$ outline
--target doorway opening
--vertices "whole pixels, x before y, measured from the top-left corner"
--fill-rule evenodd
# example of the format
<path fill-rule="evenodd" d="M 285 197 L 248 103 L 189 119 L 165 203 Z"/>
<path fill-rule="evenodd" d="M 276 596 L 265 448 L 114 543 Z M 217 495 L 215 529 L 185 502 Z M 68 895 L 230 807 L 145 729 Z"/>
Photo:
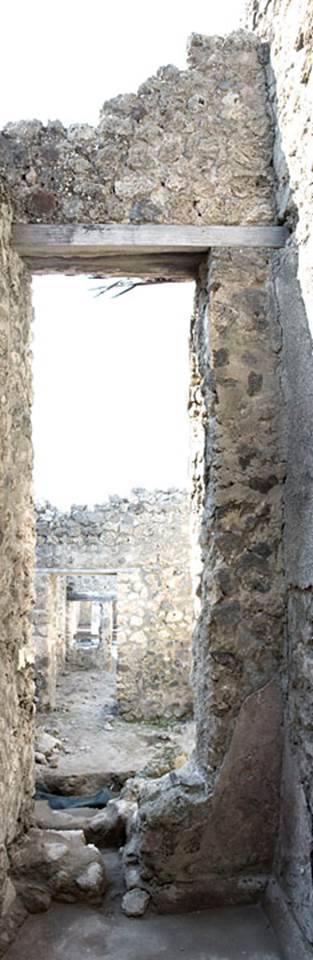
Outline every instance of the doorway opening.
<path fill-rule="evenodd" d="M 37 783 L 40 794 L 89 797 L 106 787 L 118 794 L 130 776 L 157 777 L 184 764 L 194 746 L 193 696 L 191 678 L 193 615 L 191 572 L 188 397 L 189 383 L 188 343 L 194 283 L 139 286 L 118 299 L 98 295 L 101 281 L 51 276 L 35 279 L 34 384 L 35 489 L 37 505 L 37 600 L 34 614 L 38 706 Z"/>

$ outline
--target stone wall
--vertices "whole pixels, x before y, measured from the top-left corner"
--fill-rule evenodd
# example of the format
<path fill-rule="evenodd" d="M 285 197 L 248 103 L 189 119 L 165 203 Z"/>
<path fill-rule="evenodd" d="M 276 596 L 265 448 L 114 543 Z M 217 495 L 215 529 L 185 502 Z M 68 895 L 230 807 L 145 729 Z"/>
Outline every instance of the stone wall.
<path fill-rule="evenodd" d="M 74 638 L 77 628 L 79 619 L 80 611 L 80 604 L 78 600 L 74 602 L 67 602 L 66 607 L 66 658 L 68 657 L 71 651 L 74 642 Z"/>
<path fill-rule="evenodd" d="M 198 282 L 198 306 L 193 327 L 193 373 L 201 394 L 192 393 L 192 406 L 198 417 L 193 456 L 197 469 L 194 530 L 201 529 L 201 556 L 198 550 L 195 572 L 199 583 L 199 623 L 194 645 L 197 733 L 197 754 L 191 766 L 149 785 L 141 801 L 134 842 L 141 879 L 161 909 L 173 909 L 177 905 L 253 900 L 264 887 L 271 868 L 278 816 L 278 789 L 280 773 L 280 681 L 283 617 L 280 546 L 282 537 L 281 495 L 284 481 L 279 436 L 281 385 L 278 366 L 280 357 L 279 318 L 272 293 L 275 256 L 262 250 L 212 251 L 208 273 Z M 1 170 L 13 198 L 15 219 L 27 222 L 102 222 L 214 224 L 263 224 L 277 222 L 274 190 L 271 97 L 266 70 L 268 49 L 253 36 L 241 32 L 225 38 L 192 37 L 188 70 L 181 72 L 172 66 L 163 68 L 137 92 L 105 103 L 98 128 L 34 122 L 9 125 L 0 137 Z M 88 557 L 104 559 L 103 546 L 110 565 L 114 562 L 116 537 L 112 527 L 88 544 Z M 120 565 L 136 564 L 124 522 L 117 552 Z M 75 564 L 75 536 L 81 520 L 71 511 L 69 556 Z M 18 469 L 12 474 L 14 490 L 26 481 L 27 471 Z M 65 562 L 57 537 L 53 545 L 53 563 Z M 151 551 L 147 543 L 142 566 L 150 571 Z M 177 570 L 177 554 L 173 550 L 168 569 Z M 17 362 L 12 358 L 13 388 Z M 16 464 L 24 442 L 20 436 Z M 11 486 L 7 483 L 5 497 L 11 497 Z M 27 502 L 28 488 L 24 491 L 23 510 Z"/>
<path fill-rule="evenodd" d="M 128 719 L 167 719 L 191 716 L 193 712 L 193 698 L 191 686 L 192 618 L 192 600 L 189 561 L 190 543 L 182 543 L 184 530 L 180 530 L 180 540 L 171 542 L 178 552 L 175 565 L 168 565 L 160 553 L 158 564 L 138 568 L 127 573 L 121 572 L 118 578 L 117 615 L 117 696 L 120 712 Z M 173 532 L 167 518 L 169 537 Z"/>
<path fill-rule="evenodd" d="M 38 121 L 8 124 L 1 134 L 0 157 L 14 200 L 15 220 L 30 222 L 131 222 L 205 224 L 272 223 L 275 219 L 272 185 L 272 137 L 266 102 L 267 98 L 263 65 L 264 51 L 254 38 L 243 32 L 222 38 L 192 35 L 189 51 L 189 69 L 182 72 L 172 65 L 163 67 L 140 87 L 138 93 L 119 96 L 103 105 L 98 127 L 74 125 L 66 129 L 57 121 L 45 126 Z"/>
<path fill-rule="evenodd" d="M 295 235 L 298 253 L 298 276 L 311 331 L 313 330 L 313 279 L 312 270 L 313 248 L 312 207 L 313 197 L 312 166 L 313 33 L 313 10 L 311 0 L 249 0 L 247 18 L 249 27 L 255 30 L 262 39 L 270 42 L 270 61 L 267 77 L 270 104 L 273 110 L 275 136 L 274 153 L 274 166 L 278 216 L 280 221 L 287 220 L 296 228 Z"/>
<path fill-rule="evenodd" d="M 74 506 L 69 513 L 61 513 L 48 504 L 37 508 L 37 559 L 39 568 L 85 568 L 90 573 L 85 577 L 69 575 L 69 580 L 79 590 L 83 586 L 100 596 L 103 592 L 103 584 L 117 595 L 117 696 L 120 712 L 129 719 L 156 719 L 189 715 L 192 711 L 191 670 L 192 604 L 190 571 L 189 500 L 187 493 L 175 491 L 149 493 L 141 489 L 128 500 L 113 496 L 107 503 L 92 508 Z M 118 574 L 110 577 L 92 576 L 90 570 L 115 569 Z"/>
<path fill-rule="evenodd" d="M 30 613 L 33 596 L 32 582 L 34 537 L 34 526 L 30 493 L 32 460 L 30 410 L 31 397 L 30 362 L 30 331 L 31 311 L 30 284 L 21 261 L 12 251 L 10 245 L 11 217 L 0 186 L 0 380 L 1 384 L 0 407 L 0 561 L 1 579 L 0 602 L 0 701 L 1 705 L 0 726 L 0 949 L 7 944 L 18 917 L 12 883 L 7 878 L 9 845 L 27 825 L 29 821 L 33 788 L 33 752 L 32 747 L 34 698 Z"/>
<path fill-rule="evenodd" d="M 313 681 L 312 656 L 313 573 L 313 457 L 312 434 L 313 410 L 313 371 L 312 348 L 313 312 L 312 146 L 313 54 L 313 10 L 311 0 L 256 0 L 249 7 L 249 25 L 271 43 L 271 58 L 268 71 L 268 82 L 275 126 L 275 145 L 274 156 L 278 210 L 281 218 L 286 215 L 295 228 L 293 239 L 286 249 L 275 257 L 274 286 L 283 329 L 283 386 L 285 405 L 284 438 L 286 463 L 285 506 L 285 560 L 288 591 L 286 648 L 286 737 L 282 792 L 282 811 L 279 843 L 276 860 L 276 873 L 279 883 L 270 886 L 268 896 L 271 917 L 280 929 L 286 957 L 312 957 L 313 939 L 312 829 L 313 805 L 313 780 L 312 767 L 313 745 L 312 721 Z"/>
<path fill-rule="evenodd" d="M 197 702 L 198 756 L 206 769 L 217 770 L 223 761 L 234 730 L 234 722 L 246 697 L 279 674 L 282 660 L 282 625 L 284 613 L 283 575 L 281 550 L 283 465 L 279 438 L 281 409 L 279 391 L 281 329 L 270 285 L 273 258 L 271 252 L 233 250 L 212 251 L 208 270 L 198 291 L 198 312 L 193 331 L 193 348 L 198 360 L 198 370 L 206 416 L 205 442 L 202 461 L 203 486 L 200 540 L 202 553 L 201 608 L 195 641 L 194 680 L 198 693 Z"/>
<path fill-rule="evenodd" d="M 138 817 L 125 854 L 126 879 L 129 861 L 137 860 L 139 883 L 148 890 L 159 909 L 172 910 L 178 907 L 218 905 L 253 900 L 264 890 L 272 865 L 278 827 L 281 766 L 282 716 L 280 682 L 283 660 L 284 597 L 281 540 L 284 469 L 279 441 L 280 419 L 280 365 L 281 331 L 272 284 L 273 259 L 272 252 L 213 250 L 198 287 L 198 302 L 193 325 L 192 346 L 198 361 L 193 366 L 192 410 L 200 402 L 204 426 L 204 449 L 196 457 L 197 489 L 202 489 L 201 547 L 202 551 L 201 612 L 194 640 L 194 674 L 197 733 L 196 762 L 141 789 Z"/>
<path fill-rule="evenodd" d="M 67 579 L 67 589 L 69 598 L 72 595 L 82 596 L 83 594 L 100 597 L 107 594 L 112 595 L 116 592 L 116 575 L 101 575 L 71 574 Z"/>

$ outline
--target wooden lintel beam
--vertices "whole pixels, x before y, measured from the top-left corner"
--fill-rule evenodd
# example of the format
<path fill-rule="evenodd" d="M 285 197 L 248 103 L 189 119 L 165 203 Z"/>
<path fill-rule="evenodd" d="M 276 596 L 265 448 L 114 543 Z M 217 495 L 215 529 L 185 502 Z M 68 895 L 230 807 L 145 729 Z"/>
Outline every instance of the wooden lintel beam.
<path fill-rule="evenodd" d="M 81 274 L 87 274 L 93 277 L 103 278 L 112 276 L 119 277 L 161 278 L 168 281 L 178 281 L 197 278 L 200 260 L 204 256 L 196 253 L 164 254 L 145 254 L 139 255 L 130 253 L 122 255 L 96 256 L 92 254 L 81 256 L 73 251 L 72 255 L 62 256 L 56 256 L 51 253 L 47 256 L 41 255 L 23 256 L 23 261 L 32 274 L 58 273 L 70 276 Z"/>
<path fill-rule="evenodd" d="M 73 575 L 78 576 L 118 576 L 119 573 L 126 574 L 139 569 L 148 569 L 154 566 L 154 563 L 138 564 L 132 564 L 128 563 L 124 566 L 117 566 L 114 568 L 100 568 L 87 566 L 86 568 L 79 568 L 68 566 L 61 564 L 59 567 L 55 566 L 36 566 L 36 573 L 39 575 L 57 575 L 69 577 Z"/>
<path fill-rule="evenodd" d="M 112 568 L 91 567 L 87 566 L 86 568 L 78 568 L 62 565 L 59 567 L 44 567 L 36 566 L 36 573 L 42 575 L 53 575 L 72 576 L 70 575 L 81 576 L 91 575 L 93 576 L 112 575 L 117 575 L 118 568 L 110 569 Z"/>
<path fill-rule="evenodd" d="M 201 259 L 211 247 L 265 247 L 272 248 L 284 246 L 289 235 L 287 228 L 280 226 L 210 226 L 105 224 L 100 225 L 15 224 L 13 228 L 13 243 L 16 250 L 34 272 L 84 272 L 110 275 L 114 272 L 118 275 L 162 275 L 167 268 L 167 276 L 173 275 L 173 271 L 182 278 L 193 275 Z"/>

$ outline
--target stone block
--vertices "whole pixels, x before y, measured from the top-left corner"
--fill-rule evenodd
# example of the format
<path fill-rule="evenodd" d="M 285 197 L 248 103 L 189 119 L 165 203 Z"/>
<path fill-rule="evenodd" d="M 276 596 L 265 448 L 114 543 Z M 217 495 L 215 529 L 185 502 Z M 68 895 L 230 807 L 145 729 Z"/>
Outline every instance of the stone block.
<path fill-rule="evenodd" d="M 48 902 L 49 894 L 52 898 L 65 902 L 72 902 L 83 900 L 93 903 L 99 903 L 107 888 L 107 880 L 102 859 L 96 847 L 91 844 L 86 845 L 83 831 L 79 830 L 66 831 L 42 830 L 32 828 L 24 839 L 13 846 L 11 853 L 11 865 L 12 875 L 16 888 L 23 899 L 25 889 L 26 905 L 32 902 L 34 911 L 37 902 L 39 909 L 44 909 L 43 904 Z"/>
<path fill-rule="evenodd" d="M 122 909 L 126 916 L 133 918 L 143 916 L 149 906 L 150 897 L 148 893 L 142 889 L 134 888 L 126 893 L 122 899 Z"/>

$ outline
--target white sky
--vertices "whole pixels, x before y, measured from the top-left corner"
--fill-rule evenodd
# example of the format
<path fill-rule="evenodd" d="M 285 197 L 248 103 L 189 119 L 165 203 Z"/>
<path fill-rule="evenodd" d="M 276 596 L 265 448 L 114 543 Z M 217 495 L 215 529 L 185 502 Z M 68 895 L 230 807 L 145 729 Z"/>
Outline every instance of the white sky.
<path fill-rule="evenodd" d="M 187 484 L 188 438 L 186 408 L 188 385 L 188 336 L 193 290 L 192 285 L 180 284 L 135 291 L 116 300 L 92 296 L 94 283 L 85 278 L 41 277 L 34 281 L 35 322 L 34 327 L 34 404 L 35 496 L 66 506 L 73 502 L 100 502 L 110 493 L 127 493 L 133 486 L 162 487 Z M 102 102 L 118 94 L 134 90 L 160 66 L 171 62 L 184 69 L 187 37 L 193 32 L 221 35 L 239 27 L 245 0 L 173 0 L 159 0 L 155 5 L 139 0 L 107 3 L 102 0 L 89 0 L 88 5 L 74 0 L 54 0 L 44 4 L 40 0 L 11 0 L 2 13 L 2 37 L 0 65 L 0 127 L 10 120 L 39 118 L 44 121 L 58 118 L 65 124 L 76 122 L 96 123 Z"/>
<path fill-rule="evenodd" d="M 35 396 L 33 420 L 35 455 L 36 496 L 67 506 L 72 502 L 101 502 L 110 493 L 127 494 L 133 486 L 164 489 L 168 486 L 184 486 L 187 482 L 188 438 L 187 405 L 188 377 L 188 336 L 193 297 L 193 284 L 172 284 L 134 290 L 113 301 L 106 296 L 95 297 L 92 288 L 99 285 L 99 281 L 88 281 L 84 278 L 48 277 L 34 280 L 35 320 L 34 380 Z"/>
<path fill-rule="evenodd" d="M 244 6 L 244 0 L 159 0 L 153 3 L 142 0 L 64 0 L 10 0 L 1 10 L 1 35 L 0 84 L 1 94 L 0 127 L 10 120 L 25 118 L 60 119 L 66 124 L 73 122 L 97 122 L 99 109 L 103 101 L 120 93 L 133 91 L 162 65 L 172 62 L 182 69 L 185 65 L 186 42 L 190 33 L 222 34 L 238 28 L 240 16 Z"/>

